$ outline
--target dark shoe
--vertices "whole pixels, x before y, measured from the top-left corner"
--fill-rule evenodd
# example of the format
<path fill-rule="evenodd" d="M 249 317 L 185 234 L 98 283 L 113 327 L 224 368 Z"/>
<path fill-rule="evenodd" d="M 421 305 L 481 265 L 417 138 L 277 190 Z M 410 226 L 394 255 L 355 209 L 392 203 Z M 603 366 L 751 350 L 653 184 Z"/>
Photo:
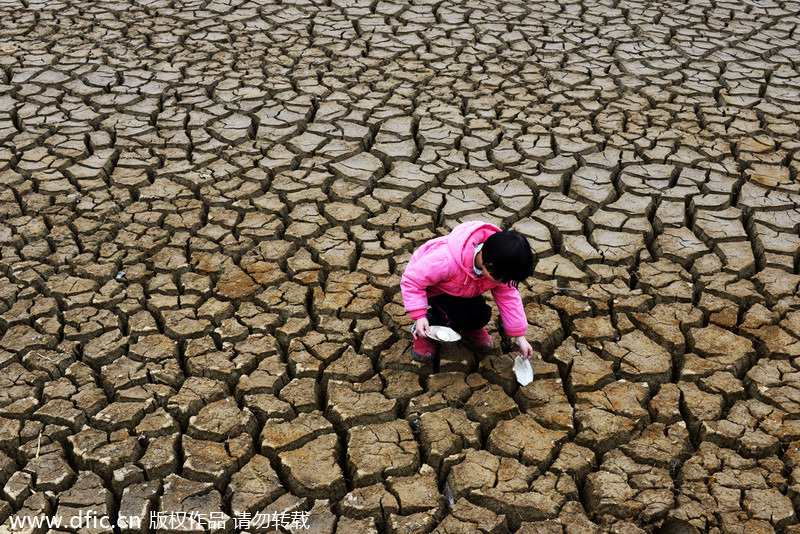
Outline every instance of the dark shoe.
<path fill-rule="evenodd" d="M 482 353 L 488 352 L 493 348 L 494 344 L 493 340 L 484 327 L 480 329 L 471 331 L 462 331 L 463 339 L 476 350 Z"/>

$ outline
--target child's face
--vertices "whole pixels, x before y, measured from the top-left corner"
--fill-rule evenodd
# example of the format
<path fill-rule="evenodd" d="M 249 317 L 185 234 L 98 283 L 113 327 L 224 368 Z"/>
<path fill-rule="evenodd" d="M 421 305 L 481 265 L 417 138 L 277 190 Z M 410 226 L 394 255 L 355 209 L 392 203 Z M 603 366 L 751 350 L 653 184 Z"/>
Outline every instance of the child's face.
<path fill-rule="evenodd" d="M 489 270 L 484 265 L 483 274 L 486 278 L 495 283 L 500 283 L 503 281 L 497 279 L 493 277 Z"/>
<path fill-rule="evenodd" d="M 501 283 L 502 281 L 497 279 L 493 277 L 489 270 L 486 266 L 483 261 L 483 251 L 479 251 L 476 257 L 475 263 L 477 268 L 483 270 L 483 276 L 495 283 Z"/>

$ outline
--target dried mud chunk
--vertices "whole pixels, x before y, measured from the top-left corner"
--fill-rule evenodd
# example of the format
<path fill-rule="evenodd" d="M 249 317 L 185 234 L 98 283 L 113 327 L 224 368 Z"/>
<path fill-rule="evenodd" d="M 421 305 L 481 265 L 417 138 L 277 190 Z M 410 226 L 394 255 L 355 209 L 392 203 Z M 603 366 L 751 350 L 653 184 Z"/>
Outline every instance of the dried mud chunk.
<path fill-rule="evenodd" d="M 159 436 L 158 438 L 151 439 L 145 452 L 138 461 L 138 465 L 142 467 L 149 479 L 156 480 L 166 477 L 168 474 L 176 472 L 178 468 L 178 444 L 180 437 L 178 434 Z"/>
<path fill-rule="evenodd" d="M 384 302 L 382 290 L 370 283 L 366 275 L 358 272 L 346 273 L 337 270 L 329 276 L 322 301 L 318 304 L 320 314 L 337 315 L 344 318 L 367 319 L 376 315 L 382 310 Z M 348 269 L 348 264 L 341 260 L 342 265 L 334 268 L 341 269 Z"/>
<path fill-rule="evenodd" d="M 674 507 L 672 480 L 667 470 L 635 463 L 617 451 L 612 451 L 606 457 L 599 471 L 588 475 L 583 492 L 587 508 L 593 513 L 601 515 L 607 514 L 622 519 L 639 518 L 646 523 L 665 517 L 669 510 Z"/>
<path fill-rule="evenodd" d="M 609 316 L 603 316 L 601 317 L 596 317 L 577 319 L 573 321 L 576 338 L 589 344 L 598 343 L 604 341 L 610 341 L 618 337 L 617 331 L 614 327 Z"/>
<path fill-rule="evenodd" d="M 397 401 L 393 399 L 388 399 L 381 393 L 368 391 L 360 392 L 350 384 L 333 380 L 328 383 L 328 398 L 325 412 L 338 428 L 345 429 L 358 425 L 386 422 L 395 418 L 397 410 Z"/>
<path fill-rule="evenodd" d="M 213 327 L 210 321 L 197 317 L 197 312 L 193 309 L 182 309 L 180 310 L 164 310 L 160 312 L 163 318 L 165 334 L 174 339 L 179 340 L 183 340 L 191 338 L 199 338 L 210 335 L 213 330 Z"/>
<path fill-rule="evenodd" d="M 754 489 L 745 491 L 743 502 L 744 507 L 753 519 L 769 521 L 775 528 L 779 529 L 784 528 L 796 523 L 796 515 L 789 498 L 782 494 L 775 488 L 767 489 Z"/>
<path fill-rule="evenodd" d="M 148 383 L 148 372 L 143 363 L 134 361 L 124 356 L 101 368 L 101 378 L 105 391 L 113 397 L 114 392 L 142 385 Z"/>
<path fill-rule="evenodd" d="M 638 384 L 625 381 L 618 381 L 605 386 L 601 391 L 580 393 L 576 397 L 575 416 L 578 432 L 575 440 L 577 444 L 585 446 L 602 454 L 626 442 L 636 436 L 649 420 L 649 414 L 642 406 L 648 399 L 648 387 L 644 384 Z"/>
<path fill-rule="evenodd" d="M 191 513 L 202 509 L 206 518 L 213 513 L 219 520 L 211 532 L 216 533 L 229 532 L 233 526 L 233 521 L 223 510 L 223 504 L 221 494 L 209 483 L 191 481 L 171 473 L 164 481 L 163 493 L 159 499 L 158 510 L 164 518 L 158 526 L 159 530 L 163 529 L 168 532 L 176 530 L 194 532 L 204 532 L 209 525 L 197 520 L 198 516 Z"/>
<path fill-rule="evenodd" d="M 15 509 L 19 509 L 22 505 L 25 499 L 29 497 L 33 491 L 34 485 L 33 475 L 24 471 L 16 471 L 5 483 L 2 489 L 2 496 L 11 503 Z"/>
<path fill-rule="evenodd" d="M 253 395 L 246 395 L 242 401 L 245 408 L 251 412 L 256 417 L 258 424 L 262 426 L 270 419 L 278 419 L 289 420 L 295 417 L 296 414 L 289 403 L 285 402 L 270 394 L 257 394 Z"/>
<path fill-rule="evenodd" d="M 231 510 L 234 516 L 240 515 L 244 512 L 256 513 L 285 493 L 277 474 L 272 468 L 268 459 L 260 455 L 255 455 L 242 469 L 232 475 L 226 491 L 226 500 L 230 502 Z"/>
<path fill-rule="evenodd" d="M 410 515 L 434 509 L 441 510 L 445 503 L 444 497 L 439 492 L 436 471 L 428 465 L 423 464 L 418 474 L 407 476 L 392 476 L 387 478 L 387 488 L 397 499 L 399 506 L 399 514 Z"/>
<path fill-rule="evenodd" d="M 350 518 L 345 516 L 338 520 L 335 534 L 379 534 L 375 521 L 373 518 L 359 519 Z"/>
<path fill-rule="evenodd" d="M 727 405 L 732 405 L 738 400 L 744 400 L 745 394 L 745 390 L 741 381 L 737 379 L 729 372 L 717 372 L 710 376 L 700 379 L 699 384 L 704 389 L 709 392 L 723 395 L 723 397 Z"/>
<path fill-rule="evenodd" d="M 306 524 L 309 531 L 321 534 L 333 534 L 336 527 L 337 518 L 332 512 L 329 500 L 325 499 L 319 499 L 314 501 L 313 506 L 309 512 L 308 518 Z"/>
<path fill-rule="evenodd" d="M 408 404 L 405 415 L 405 419 L 412 421 L 418 419 L 421 414 L 435 411 L 447 408 L 448 404 L 440 393 L 425 392 L 411 399 Z"/>
<path fill-rule="evenodd" d="M 393 340 L 395 334 L 380 323 L 375 327 L 367 329 L 364 333 L 361 342 L 360 351 L 376 361 L 380 353 L 388 347 Z"/>
<path fill-rule="evenodd" d="M 564 526 L 566 533 L 579 532 L 588 534 L 601 532 L 599 527 L 590 521 L 580 502 L 571 501 L 566 503 L 559 514 L 558 521 Z M 639 534 L 634 531 L 626 534 Z"/>
<path fill-rule="evenodd" d="M 498 515 L 491 511 L 472 504 L 465 499 L 459 499 L 451 508 L 450 512 L 434 530 L 432 534 L 454 534 L 464 532 L 478 532 L 482 534 L 506 534 L 508 529 L 504 515 Z"/>
<path fill-rule="evenodd" d="M 77 409 L 72 401 L 64 399 L 52 399 L 32 414 L 34 418 L 48 424 L 54 424 L 66 426 L 76 431 L 86 423 L 86 417 L 82 410 Z"/>
<path fill-rule="evenodd" d="M 95 369 L 99 369 L 104 365 L 108 365 L 118 358 L 124 355 L 126 347 L 129 343 L 129 338 L 125 336 L 118 330 L 113 330 L 103 334 L 100 336 L 91 340 L 84 345 L 82 361 Z"/>
<path fill-rule="evenodd" d="M 254 436 L 257 430 L 257 422 L 253 414 L 247 409 L 241 410 L 231 397 L 208 404 L 203 407 L 196 416 L 190 417 L 187 434 L 196 439 L 210 440 L 214 441 L 227 439 L 244 433 Z"/>
<path fill-rule="evenodd" d="M 356 353 L 352 347 L 348 347 L 340 357 L 328 365 L 322 375 L 322 383 L 326 385 L 328 381 L 333 380 L 344 382 L 362 382 L 370 378 L 374 373 L 372 362 L 368 356 Z"/>
<path fill-rule="evenodd" d="M 689 454 L 691 449 L 688 432 L 683 421 L 668 427 L 660 423 L 654 423 L 648 426 L 639 437 L 622 446 L 621 450 L 630 458 L 637 462 L 669 469 Z"/>
<path fill-rule="evenodd" d="M 321 236 L 312 239 L 308 242 L 311 250 L 317 253 L 320 263 L 337 275 L 327 281 L 336 285 L 338 289 L 333 293 L 342 295 L 357 290 L 358 286 L 367 286 L 366 276 L 360 273 L 346 272 L 356 267 L 357 250 L 355 242 L 350 241 L 343 228 L 336 227 L 328 230 Z M 327 306 L 323 309 L 332 309 Z"/>
<path fill-rule="evenodd" d="M 500 386 L 509 396 L 513 396 L 519 386 L 513 370 L 513 358 L 506 355 L 488 354 L 479 361 L 478 366 L 478 373 L 491 383 Z M 533 359 L 532 364 L 538 363 L 539 359 Z"/>
<path fill-rule="evenodd" d="M 523 522 L 517 534 L 564 534 L 564 528 L 560 520 L 543 520 L 545 521 Z"/>
<path fill-rule="evenodd" d="M 76 474 L 69 465 L 63 453 L 59 451 L 31 458 L 24 467 L 24 471 L 31 474 L 34 478 L 36 491 L 52 491 L 57 492 L 62 491 L 69 487 L 76 478 Z"/>
<path fill-rule="evenodd" d="M 51 378 L 55 379 L 63 375 L 65 371 L 74 361 L 74 356 L 68 345 L 65 347 L 60 346 L 53 350 L 38 350 L 30 352 L 22 356 L 22 363 L 28 369 L 41 371 L 47 373 Z"/>
<path fill-rule="evenodd" d="M 161 488 L 161 481 L 149 481 L 130 485 L 124 489 L 119 508 L 119 521 L 120 531 L 124 534 L 132 534 L 135 532 L 141 532 L 143 525 L 147 524 L 151 511 L 156 509 L 158 498 Z"/>
<path fill-rule="evenodd" d="M 246 463 L 253 456 L 254 450 L 252 438 L 246 434 L 242 434 L 236 437 L 221 442 L 201 440 L 197 440 L 187 435 L 182 435 L 182 449 L 184 461 L 182 472 L 187 478 L 201 482 L 211 482 L 218 488 L 224 488 L 227 484 L 229 477 Z"/>
<path fill-rule="evenodd" d="M 233 300 L 244 298 L 256 292 L 261 287 L 252 278 L 239 267 L 234 265 L 229 265 L 224 271 L 220 277 L 214 290 L 216 295 L 218 295 L 224 299 Z"/>
<path fill-rule="evenodd" d="M 689 327 L 701 327 L 703 318 L 701 310 L 684 303 L 675 303 L 671 304 L 659 303 L 648 313 L 632 313 L 630 316 L 635 325 L 651 338 L 660 343 L 674 355 L 684 354 L 686 341 L 682 332 Z"/>
<path fill-rule="evenodd" d="M 564 333 L 560 319 L 557 312 L 552 308 L 534 303 L 530 303 L 525 306 L 525 313 L 529 324 L 527 338 L 529 338 L 534 349 L 540 352 L 550 352 L 562 342 Z"/>
<path fill-rule="evenodd" d="M 613 368 L 613 363 L 607 360 L 601 358 L 588 347 L 581 345 L 573 352 L 572 359 L 572 363 L 566 385 L 570 394 L 574 396 L 577 392 L 584 391 L 594 391 L 616 380 Z"/>
<path fill-rule="evenodd" d="M 346 180 L 351 180 L 359 183 L 368 184 L 383 174 L 383 165 L 379 159 L 369 153 L 363 152 L 331 166 L 331 170 L 336 176 Z"/>
<path fill-rule="evenodd" d="M 722 366 L 724 370 L 730 370 L 737 378 L 741 378 L 754 362 L 755 352 L 752 342 L 742 337 L 736 335 L 715 325 L 711 325 L 704 328 L 690 328 L 688 339 L 689 349 L 700 356 Z"/>
<path fill-rule="evenodd" d="M 357 488 L 350 492 L 342 499 L 341 508 L 341 512 L 343 516 L 358 519 L 364 519 L 370 517 L 374 519 L 377 527 L 381 528 L 388 519 L 389 514 L 396 514 L 399 509 L 398 503 L 396 497 L 385 488 L 381 483 L 369 486 Z"/>
<path fill-rule="evenodd" d="M 655 249 L 658 255 L 662 255 L 666 258 L 683 266 L 688 269 L 695 259 L 710 251 L 703 242 L 688 228 L 682 226 L 674 228 L 665 228 L 662 234 L 658 236 L 655 245 Z"/>
<path fill-rule="evenodd" d="M 135 428 L 137 435 L 141 435 L 147 438 L 154 438 L 160 436 L 173 434 L 180 430 L 178 423 L 170 414 L 165 411 L 163 407 L 159 407 L 152 413 L 146 415 L 143 419 Z"/>
<path fill-rule="evenodd" d="M 302 413 L 292 421 L 269 420 L 264 423 L 260 438 L 262 453 L 274 461 L 278 453 L 297 448 L 322 435 L 334 432 L 333 425 L 318 412 Z"/>
<path fill-rule="evenodd" d="M 145 415 L 146 411 L 150 413 L 155 407 L 150 403 L 143 404 L 131 402 L 113 402 L 92 417 L 92 421 L 97 427 L 109 432 L 129 428 L 135 428 Z"/>
<path fill-rule="evenodd" d="M 380 374 L 386 385 L 383 391 L 386 396 L 391 399 L 396 399 L 405 405 L 414 397 L 425 392 L 420 384 L 420 376 L 412 372 L 390 369 L 382 370 Z"/>
<path fill-rule="evenodd" d="M 604 221 L 595 221 L 596 226 L 590 237 L 596 245 L 597 249 L 603 256 L 606 262 L 612 265 L 629 266 L 635 264 L 635 259 L 646 247 L 644 235 L 651 231 L 645 218 L 640 220 L 628 219 L 625 223 L 624 231 L 613 231 L 602 228 L 602 224 L 609 224 Z"/>
<path fill-rule="evenodd" d="M 452 343 L 443 343 L 439 345 L 438 355 L 439 361 L 439 370 L 444 373 L 455 372 L 465 374 L 474 369 L 476 361 L 475 355 L 472 350 L 464 350 L 465 347 L 463 343 L 456 344 Z M 423 365 L 433 365 L 432 361 Z M 494 370 L 491 365 L 488 367 Z"/>
<path fill-rule="evenodd" d="M 536 468 L 525 466 L 513 458 L 500 457 L 493 455 L 487 451 L 477 451 L 469 448 L 464 456 L 464 460 L 452 467 L 447 478 L 447 483 L 454 498 L 469 497 L 473 492 L 483 488 L 496 488 L 498 491 L 516 493 L 529 491 L 529 486 L 536 473 Z"/>
<path fill-rule="evenodd" d="M 436 510 L 429 510 L 424 512 L 420 512 L 406 516 L 390 514 L 386 529 L 388 534 L 424 534 L 432 531 L 439 521 L 441 513 Z"/>
<path fill-rule="evenodd" d="M 348 431 L 347 468 L 354 485 L 360 487 L 375 483 L 388 476 L 400 476 L 409 475 L 418 469 L 420 461 L 418 446 L 415 440 L 408 422 L 404 420 L 396 420 L 392 422 L 353 427 Z"/>
<path fill-rule="evenodd" d="M 282 474 L 290 490 L 299 495 L 315 498 L 341 499 L 346 492 L 344 476 L 337 462 L 341 453 L 338 438 L 333 434 L 325 434 L 307 443 L 298 449 L 282 452 L 278 454 Z"/>
<path fill-rule="evenodd" d="M 28 497 L 23 504 L 22 508 L 15 513 L 12 517 L 17 521 L 22 522 L 27 520 L 23 519 L 27 517 L 32 519 L 43 514 L 51 515 L 53 511 L 52 505 L 46 493 L 42 491 L 38 491 Z M 10 530 L 10 519 L 8 519 L 1 528 L 8 532 L 13 532 L 16 534 L 17 530 Z M 35 532 L 32 528 L 22 532 Z"/>
<path fill-rule="evenodd" d="M 556 459 L 551 466 L 551 470 L 557 474 L 563 473 L 575 478 L 578 484 L 582 485 L 585 478 L 592 470 L 596 463 L 595 453 L 591 450 L 580 446 L 571 442 L 567 442 L 562 447 Z"/>
<path fill-rule="evenodd" d="M 797 371 L 785 360 L 760 360 L 748 373 L 745 381 L 750 395 L 764 402 L 777 407 L 789 413 L 796 413 L 798 409 L 797 391 L 800 387 L 800 382 L 797 378 Z"/>
<path fill-rule="evenodd" d="M 680 390 L 676 384 L 668 383 L 661 386 L 657 394 L 651 399 L 650 406 L 650 413 L 651 419 L 655 422 L 671 425 L 681 420 L 682 416 L 680 412 Z"/>
<path fill-rule="evenodd" d="M 128 435 L 127 431 L 123 430 L 107 434 L 106 432 L 89 427 L 84 427 L 80 432 L 67 438 L 71 445 L 73 457 L 75 458 L 78 468 L 92 470 L 107 479 L 111 477 L 114 470 L 120 468 L 126 463 L 135 461 L 141 456 L 142 451 L 136 437 Z"/>
<path fill-rule="evenodd" d="M 699 389 L 695 383 L 681 381 L 678 386 L 681 391 L 681 405 L 683 413 L 687 413 L 689 428 L 693 433 L 699 431 L 700 426 L 703 421 L 715 421 L 721 418 L 725 405 L 724 398 L 720 395 L 707 393 Z"/>
<path fill-rule="evenodd" d="M 512 418 L 519 414 L 519 410 L 515 402 L 505 394 L 502 388 L 488 386 L 477 391 L 470 397 L 465 406 L 465 410 L 470 419 L 480 423 L 483 434 L 487 436 L 500 420 L 507 420 Z"/>
<path fill-rule="evenodd" d="M 93 473 L 81 472 L 69 490 L 62 492 L 59 496 L 56 514 L 61 517 L 72 526 L 81 521 L 82 526 L 89 527 L 91 523 L 87 524 L 86 514 L 91 511 L 97 517 L 108 517 L 114 507 L 113 496 L 104 486 L 102 478 Z M 80 512 L 84 519 L 72 522 L 73 518 L 77 518 Z"/>
<path fill-rule="evenodd" d="M 760 430 L 751 431 L 747 429 L 742 436 L 738 439 L 738 444 L 744 452 L 757 458 L 766 458 L 779 453 L 781 446 L 780 442 L 777 437 L 765 433 Z"/>
<path fill-rule="evenodd" d="M 314 378 L 294 378 L 280 390 L 279 397 L 282 400 L 287 402 L 291 405 L 295 412 L 302 413 L 307 413 L 320 409 L 320 386 Z"/>
<path fill-rule="evenodd" d="M 779 358 L 792 359 L 800 356 L 800 342 L 797 334 L 789 334 L 785 329 L 778 325 L 772 325 L 759 328 L 755 331 L 751 331 L 752 335 L 760 342 L 757 349 L 761 355 L 770 358 Z"/>
<path fill-rule="evenodd" d="M 467 382 L 467 378 L 465 374 L 460 372 L 441 372 L 430 375 L 427 380 L 427 390 L 430 392 L 438 392 L 451 404 L 455 406 L 460 406 L 467 400 L 473 392 L 473 388 Z"/>
<path fill-rule="evenodd" d="M 672 374 L 672 357 L 666 350 L 639 331 L 634 331 L 625 335 L 616 343 L 607 342 L 603 344 L 603 355 L 619 363 L 619 373 L 622 378 L 635 382 L 647 382 L 652 392 L 656 391 L 659 385 L 670 381 Z"/>
<path fill-rule="evenodd" d="M 693 295 L 692 279 L 690 274 L 679 265 L 664 257 L 655 262 L 641 264 L 638 272 L 640 288 L 646 293 L 654 296 L 656 302 L 691 302 Z"/>
<path fill-rule="evenodd" d="M 699 439 L 710 442 L 725 447 L 734 447 L 738 439 L 742 436 L 745 431 L 743 426 L 727 420 L 719 421 L 703 421 L 699 429 Z"/>
<path fill-rule="evenodd" d="M 485 487 L 474 491 L 472 498 L 476 503 L 508 518 L 509 523 L 512 529 L 518 529 L 522 521 L 530 521 L 554 518 L 562 508 L 568 498 L 575 499 L 579 496 L 573 480 L 567 476 L 558 476 L 553 473 L 548 473 L 533 481 L 529 491 L 522 491 L 510 492 L 497 488 Z"/>
<path fill-rule="evenodd" d="M 487 450 L 493 454 L 515 458 L 524 464 L 536 467 L 540 473 L 545 471 L 553 461 L 560 447 L 569 434 L 564 431 L 550 430 L 538 424 L 533 417 L 527 414 L 521 414 L 510 420 L 499 422 L 489 436 L 487 443 Z"/>
<path fill-rule="evenodd" d="M 50 291 L 50 294 L 61 300 L 78 295 L 95 291 L 99 288 L 99 284 L 92 280 L 72 276 L 65 274 L 60 274 L 50 277 L 46 284 Z"/>
<path fill-rule="evenodd" d="M 154 335 L 143 336 L 134 344 L 130 345 L 128 356 L 132 359 L 138 361 L 159 361 L 178 357 L 178 347 L 177 342 L 161 334 L 152 334 Z"/>
<path fill-rule="evenodd" d="M 514 398 L 523 412 L 533 416 L 537 423 L 547 428 L 571 432 L 574 428 L 573 415 L 573 409 L 562 386 L 561 378 L 543 378 L 519 388 Z"/>
<path fill-rule="evenodd" d="M 117 498 L 121 497 L 124 489 L 131 485 L 145 481 L 145 475 L 143 470 L 138 466 L 131 464 L 125 464 L 125 465 L 117 469 L 112 473 L 111 484 L 112 490 Z"/>
<path fill-rule="evenodd" d="M 188 425 L 189 418 L 197 414 L 204 405 L 223 399 L 228 396 L 228 389 L 224 382 L 202 377 L 188 377 L 177 394 L 170 399 L 167 405 L 167 411 L 183 425 Z"/>
<path fill-rule="evenodd" d="M 467 447 L 480 448 L 480 435 L 479 424 L 469 420 L 463 410 L 455 410 L 448 407 L 440 410 L 424 413 L 419 417 L 420 440 L 423 456 L 426 462 L 438 471 L 444 458 L 460 452 Z"/>

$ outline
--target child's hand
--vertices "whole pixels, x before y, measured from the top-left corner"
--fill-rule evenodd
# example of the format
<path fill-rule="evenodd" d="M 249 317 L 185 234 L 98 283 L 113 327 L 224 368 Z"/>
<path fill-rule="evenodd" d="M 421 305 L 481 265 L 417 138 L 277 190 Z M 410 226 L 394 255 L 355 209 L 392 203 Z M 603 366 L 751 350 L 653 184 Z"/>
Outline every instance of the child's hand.
<path fill-rule="evenodd" d="M 425 316 L 417 320 L 416 319 L 415 328 L 413 334 L 414 339 L 417 339 L 419 337 L 426 338 L 430 337 L 430 325 L 428 320 Z"/>
<path fill-rule="evenodd" d="M 523 358 L 527 360 L 531 358 L 533 354 L 533 348 L 524 336 L 520 336 L 516 338 L 516 342 L 522 354 Z"/>

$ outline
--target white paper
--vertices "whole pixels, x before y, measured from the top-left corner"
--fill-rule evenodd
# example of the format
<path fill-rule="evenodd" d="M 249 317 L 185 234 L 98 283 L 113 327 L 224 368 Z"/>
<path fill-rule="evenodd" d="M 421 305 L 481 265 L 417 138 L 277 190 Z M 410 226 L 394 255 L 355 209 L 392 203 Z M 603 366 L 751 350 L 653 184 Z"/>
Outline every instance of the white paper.
<path fill-rule="evenodd" d="M 533 371 L 529 360 L 524 359 L 522 355 L 518 355 L 515 359 L 513 368 L 518 382 L 523 386 L 530 384 L 533 380 Z"/>
<path fill-rule="evenodd" d="M 436 325 L 430 327 L 431 336 L 430 337 L 437 340 L 445 342 L 454 342 L 460 340 L 461 336 L 456 332 L 448 327 Z"/>

